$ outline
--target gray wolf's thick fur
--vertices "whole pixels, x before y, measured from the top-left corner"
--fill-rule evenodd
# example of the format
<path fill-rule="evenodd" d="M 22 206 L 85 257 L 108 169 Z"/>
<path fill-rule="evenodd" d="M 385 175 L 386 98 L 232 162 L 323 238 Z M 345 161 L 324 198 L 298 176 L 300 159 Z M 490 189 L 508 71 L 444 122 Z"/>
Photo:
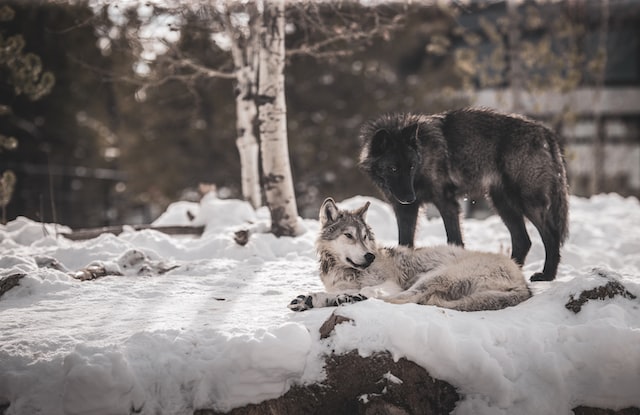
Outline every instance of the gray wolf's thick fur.
<path fill-rule="evenodd" d="M 320 261 L 320 277 L 327 291 L 298 296 L 288 307 L 295 311 L 302 311 L 309 308 L 332 306 L 358 301 L 373 297 L 392 303 L 413 303 L 432 305 L 464 311 L 495 310 L 515 305 L 529 298 L 531 294 L 519 266 L 512 260 L 504 255 L 466 250 L 460 247 L 449 245 L 414 248 L 399 246 L 394 248 L 377 246 L 372 230 L 365 221 L 369 203 L 354 211 L 339 210 L 332 198 L 328 198 L 322 205 L 320 213 L 321 230 L 316 245 Z"/>
<path fill-rule="evenodd" d="M 532 281 L 555 279 L 560 257 L 560 248 L 568 233 L 568 193 L 565 166 L 556 134 L 542 124 L 519 115 L 503 114 L 487 109 L 467 108 L 433 115 L 399 114 L 384 115 L 364 125 L 361 131 L 362 148 L 360 158 L 360 166 L 381 190 L 392 205 L 397 218 L 400 245 L 413 246 L 417 217 L 420 206 L 426 203 L 433 203 L 441 214 L 446 230 L 448 243 L 463 246 L 459 220 L 460 212 L 458 198 L 464 196 L 475 198 L 487 195 L 510 232 L 512 245 L 512 258 L 522 267 L 531 245 L 524 218 L 528 218 L 538 230 L 545 247 L 546 258 L 543 270 L 531 276 Z"/>

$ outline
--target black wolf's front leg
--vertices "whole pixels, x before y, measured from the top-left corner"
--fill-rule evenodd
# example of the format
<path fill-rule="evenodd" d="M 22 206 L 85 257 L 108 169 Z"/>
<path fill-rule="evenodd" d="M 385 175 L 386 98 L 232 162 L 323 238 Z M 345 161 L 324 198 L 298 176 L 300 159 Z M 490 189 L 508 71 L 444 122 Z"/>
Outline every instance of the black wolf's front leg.
<path fill-rule="evenodd" d="M 298 295 L 288 306 L 291 310 L 301 312 L 312 308 L 323 307 L 330 307 L 353 303 L 365 300 L 368 298 L 361 294 L 338 294 L 318 293 L 314 293 L 309 295 Z"/>
<path fill-rule="evenodd" d="M 414 239 L 416 227 L 418 211 L 420 206 L 418 202 L 416 202 L 406 205 L 401 204 L 397 202 L 393 202 L 393 208 L 396 216 L 398 229 L 399 243 L 401 245 L 412 247 L 414 243 Z"/>
<path fill-rule="evenodd" d="M 453 198 L 453 192 L 449 198 L 435 201 L 435 204 L 438 209 L 444 223 L 447 236 L 447 243 L 464 247 L 460 225 L 460 208 L 459 204 L 455 198 Z"/>

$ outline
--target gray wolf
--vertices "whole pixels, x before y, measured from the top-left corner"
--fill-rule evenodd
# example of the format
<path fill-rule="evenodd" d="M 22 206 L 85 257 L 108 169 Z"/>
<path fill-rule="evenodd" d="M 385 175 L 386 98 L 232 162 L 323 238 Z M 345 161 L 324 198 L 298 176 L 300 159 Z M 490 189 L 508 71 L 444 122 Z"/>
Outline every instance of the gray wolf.
<path fill-rule="evenodd" d="M 360 135 L 362 146 L 359 164 L 392 204 L 398 223 L 399 245 L 413 246 L 417 217 L 420 206 L 427 203 L 433 203 L 442 216 L 449 244 L 464 246 L 460 226 L 460 209 L 458 198 L 464 196 L 475 198 L 487 195 L 511 234 L 512 251 L 510 256 L 522 267 L 532 244 L 525 226 L 525 217 L 531 221 L 538 231 L 544 244 L 546 257 L 543 270 L 532 275 L 531 281 L 549 281 L 555 278 L 560 258 L 560 248 L 568 233 L 568 188 L 564 161 L 556 135 L 542 124 L 519 115 L 502 114 L 488 109 L 466 108 L 433 115 L 405 114 L 384 115 L 363 125 Z"/>
<path fill-rule="evenodd" d="M 320 277 L 327 291 L 297 296 L 288 306 L 295 311 L 303 311 L 311 308 L 332 306 L 364 300 L 371 297 L 398 304 L 413 303 L 438 306 L 463 311 L 496 310 L 515 305 L 529 298 L 531 294 L 520 268 L 514 261 L 504 255 L 467 250 L 453 245 L 413 248 L 404 246 L 392 247 L 378 247 L 373 232 L 365 220 L 369 202 L 355 211 L 340 210 L 332 198 L 326 198 L 320 210 L 321 230 L 316 242 L 320 263 Z"/>

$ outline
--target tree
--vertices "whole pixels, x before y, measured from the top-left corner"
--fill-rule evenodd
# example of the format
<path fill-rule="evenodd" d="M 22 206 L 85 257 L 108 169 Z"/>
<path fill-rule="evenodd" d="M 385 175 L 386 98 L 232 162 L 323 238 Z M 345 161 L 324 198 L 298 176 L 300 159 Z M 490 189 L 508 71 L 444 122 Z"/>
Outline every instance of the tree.
<path fill-rule="evenodd" d="M 43 71 L 40 57 L 33 53 L 24 52 L 25 41 L 22 35 L 18 34 L 6 37 L 0 34 L 0 74 L 4 75 L 5 80 L 13 89 L 15 96 L 25 95 L 30 101 L 36 101 L 50 93 L 55 83 L 55 77 L 51 72 Z M 12 198 L 16 182 L 16 174 L 10 170 L 5 170 L 0 177 L 0 195 L 1 223 L 7 223 L 6 208 Z M 0 152 L 17 148 L 18 140 L 14 137 L 0 133 Z M 14 19 L 15 13 L 11 7 L 5 5 L 0 8 L 0 22 L 7 22 Z M 11 107 L 4 103 L 0 103 L 0 116 L 9 116 L 12 112 Z"/>
<path fill-rule="evenodd" d="M 297 233 L 297 209 L 287 143 L 286 103 L 284 95 L 285 37 L 285 5 L 280 2 L 252 2 L 204 3 L 193 6 L 180 5 L 176 8 L 155 8 L 151 18 L 169 13 L 180 17 L 174 28 L 184 34 L 196 27 L 213 39 L 218 50 L 229 52 L 231 69 L 226 61 L 211 64 L 200 55 L 190 53 L 181 48 L 182 39 L 178 42 L 163 41 L 167 52 L 153 60 L 153 68 L 147 76 L 147 85 L 156 86 L 175 80 L 189 84 L 192 92 L 198 79 L 231 78 L 234 82 L 237 133 L 236 144 L 240 156 L 243 197 L 257 207 L 261 205 L 263 192 L 272 216 L 273 232 L 278 235 L 293 235 Z M 292 5 L 289 10 L 297 11 L 297 29 L 304 28 L 305 35 L 310 35 L 289 56 L 305 55 L 323 57 L 343 56 L 372 40 L 373 36 L 389 34 L 385 19 L 390 20 L 395 27 L 399 26 L 398 12 L 390 13 L 391 17 L 380 18 L 377 9 L 348 4 L 344 9 L 349 13 L 340 12 L 329 27 L 323 19 L 341 7 L 332 5 L 319 6 L 310 4 Z M 363 20 L 362 9 L 367 11 Z M 123 16 L 131 12 L 120 11 Z M 136 37 L 141 40 L 140 29 Z"/>
<path fill-rule="evenodd" d="M 313 4 L 303 4 L 296 10 L 306 23 L 307 36 L 313 32 L 302 44 L 287 53 L 285 46 L 285 0 L 262 0 L 262 25 L 260 29 L 258 107 L 263 176 L 263 187 L 272 218 L 272 232 L 277 235 L 294 236 L 299 232 L 297 228 L 297 209 L 288 151 L 284 72 L 286 57 L 293 55 L 306 55 L 318 58 L 334 58 L 350 54 L 377 36 L 388 36 L 391 31 L 399 26 L 403 14 L 393 9 L 384 17 L 375 7 L 365 7 L 355 4 L 348 4 L 343 8 L 329 4 L 323 8 Z M 330 24 L 326 17 L 330 14 L 338 15 Z M 366 13 L 351 13 L 355 8 Z"/>
<path fill-rule="evenodd" d="M 206 27 L 205 32 L 215 39 L 219 49 L 230 53 L 233 69 L 212 67 L 194 56 L 190 56 L 180 49 L 179 42 L 169 42 L 158 39 L 167 47 L 167 52 L 153 62 L 157 72 L 146 75 L 144 89 L 177 80 L 186 84 L 192 89 L 199 79 L 209 79 L 220 78 L 233 80 L 236 109 L 236 125 L 237 135 L 236 144 L 241 161 L 242 195 L 256 208 L 263 205 L 261 185 L 273 189 L 273 184 L 266 185 L 265 175 L 260 176 L 260 150 L 258 136 L 259 132 L 258 79 L 260 59 L 262 16 L 261 3 L 251 2 L 244 4 L 237 2 L 215 4 L 205 3 L 192 6 L 180 5 L 176 8 L 156 8 L 153 12 L 159 15 L 168 13 L 179 17 L 183 24 L 193 24 Z M 295 203 L 284 210 L 279 206 L 272 206 L 276 201 L 271 197 L 269 209 L 279 218 L 279 212 L 296 209 Z M 138 28 L 136 43 L 142 37 Z M 270 152 L 273 147 L 267 146 L 262 151 Z M 124 16 L 131 11 L 120 11 Z M 183 31 L 190 29 L 186 26 L 179 29 Z M 298 220 L 296 210 L 293 219 Z M 272 158 L 263 154 L 269 160 L 278 158 Z M 287 180 L 291 180 L 290 172 Z"/>
<path fill-rule="evenodd" d="M 260 32 L 259 73 L 258 101 L 264 189 L 272 220 L 271 231 L 278 236 L 296 236 L 299 232 L 297 221 L 298 216 L 288 151 L 284 73 L 285 59 L 285 14 L 284 0 L 264 0 Z"/>
<path fill-rule="evenodd" d="M 297 208 L 288 152 L 286 121 L 286 105 L 284 93 L 285 38 L 284 27 L 284 1 L 264 1 L 260 4 L 251 2 L 242 7 L 235 3 L 228 4 L 222 11 L 215 8 L 209 9 L 209 16 L 218 16 L 228 40 L 234 66 L 236 111 L 238 137 L 236 141 L 240 156 L 243 195 L 255 208 L 263 204 L 259 184 L 261 183 L 272 219 L 271 231 L 278 236 L 294 236 L 299 233 Z M 214 77 L 222 74 L 209 72 Z M 256 136 L 256 129 L 259 134 L 259 140 Z M 261 165 L 263 172 L 259 175 Z"/>
<path fill-rule="evenodd" d="M 525 97 L 535 102 L 526 106 L 535 111 L 545 106 L 550 92 L 564 94 L 574 90 L 588 78 L 592 63 L 584 48 L 584 35 L 586 31 L 586 23 L 577 12 L 581 4 L 561 4 L 541 2 L 526 2 L 522 4 L 516 2 L 506 1 L 493 4 L 483 13 L 479 13 L 475 24 L 460 28 L 464 45 L 455 50 L 456 70 L 467 90 L 505 87 L 509 93 L 505 98 L 511 99 L 503 103 L 515 112 L 525 112 Z M 552 123 L 557 124 L 573 116 L 569 108 L 565 108 Z"/>
<path fill-rule="evenodd" d="M 262 195 L 260 183 L 260 151 L 256 128 L 258 120 L 258 109 L 255 99 L 257 95 L 258 83 L 259 53 L 258 33 L 260 21 L 256 3 L 252 2 L 247 5 L 249 20 L 246 25 L 248 30 L 242 31 L 237 29 L 229 8 L 224 14 L 223 21 L 226 34 L 232 39 L 230 47 L 235 70 L 235 80 L 236 86 L 235 93 L 237 138 L 236 143 L 240 157 L 242 193 L 245 200 L 249 201 L 254 208 L 262 206 Z"/>

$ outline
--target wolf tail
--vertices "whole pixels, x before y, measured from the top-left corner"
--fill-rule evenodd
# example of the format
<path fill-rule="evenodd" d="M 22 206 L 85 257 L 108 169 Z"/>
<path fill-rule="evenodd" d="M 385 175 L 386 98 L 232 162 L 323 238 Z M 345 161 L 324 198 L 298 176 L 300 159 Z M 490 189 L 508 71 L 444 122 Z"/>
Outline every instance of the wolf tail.
<path fill-rule="evenodd" d="M 520 287 L 507 291 L 489 290 L 476 292 L 458 299 L 447 299 L 436 294 L 432 295 L 426 302 L 426 304 L 463 311 L 497 310 L 517 305 L 531 297 L 530 290 L 526 287 Z"/>
<path fill-rule="evenodd" d="M 549 212 L 550 216 L 547 221 L 547 226 L 551 226 L 556 228 L 559 238 L 560 246 L 565 241 L 569 233 L 568 223 L 569 219 L 569 196 L 566 169 L 566 164 L 557 135 L 550 130 L 547 139 L 548 145 L 555 165 L 554 168 L 557 178 L 550 200 L 551 204 Z"/>

